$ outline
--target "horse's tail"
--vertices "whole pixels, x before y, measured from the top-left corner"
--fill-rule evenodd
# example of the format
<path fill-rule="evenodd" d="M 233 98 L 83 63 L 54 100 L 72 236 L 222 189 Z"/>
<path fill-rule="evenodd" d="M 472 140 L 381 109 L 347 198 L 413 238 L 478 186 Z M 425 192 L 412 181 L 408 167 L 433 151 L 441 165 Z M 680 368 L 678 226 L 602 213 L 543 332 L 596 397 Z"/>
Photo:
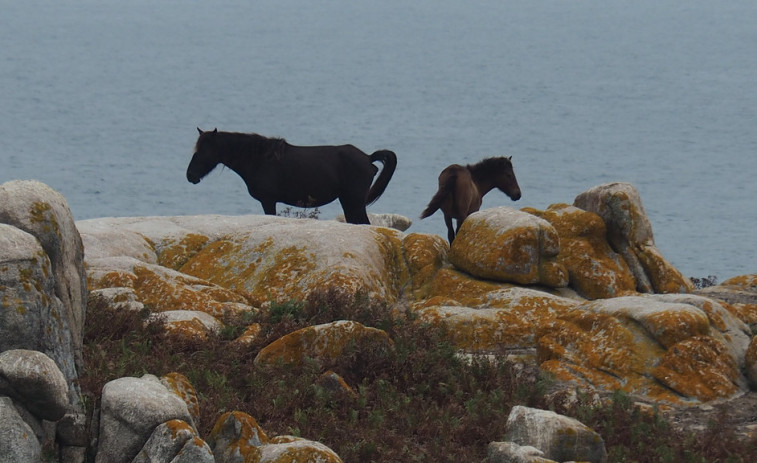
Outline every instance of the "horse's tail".
<path fill-rule="evenodd" d="M 423 219 L 432 215 L 440 208 L 442 203 L 446 198 L 454 193 L 454 187 L 457 180 L 457 175 L 453 173 L 447 177 L 443 183 L 440 183 L 438 191 L 434 195 L 424 211 L 419 218 Z"/>
<path fill-rule="evenodd" d="M 378 161 L 382 162 L 383 167 L 378 177 L 374 182 L 369 191 L 366 200 L 366 205 L 369 205 L 375 202 L 384 192 L 395 170 L 397 163 L 396 153 L 388 150 L 379 150 L 370 155 L 370 159 L 371 163 Z"/>

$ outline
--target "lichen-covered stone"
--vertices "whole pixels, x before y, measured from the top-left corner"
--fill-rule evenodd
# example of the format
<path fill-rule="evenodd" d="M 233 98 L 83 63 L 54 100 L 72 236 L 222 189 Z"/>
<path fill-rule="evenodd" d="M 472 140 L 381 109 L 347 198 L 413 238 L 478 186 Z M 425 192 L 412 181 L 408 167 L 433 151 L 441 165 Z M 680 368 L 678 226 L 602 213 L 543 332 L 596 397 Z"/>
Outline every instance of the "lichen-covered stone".
<path fill-rule="evenodd" d="M 559 287 L 566 286 L 568 282 L 567 270 L 555 260 L 560 248 L 559 238 L 554 228 L 546 221 L 533 215 L 507 207 L 500 207 L 476 212 L 466 218 L 450 248 L 449 261 L 458 268 L 478 278 L 523 284 L 539 284 L 551 287 Z"/>
<path fill-rule="evenodd" d="M 569 277 L 569 285 L 584 297 L 591 299 L 617 297 L 635 292 L 636 282 L 626 263 L 608 244 L 606 238 L 606 230 L 604 222 L 598 215 L 566 204 L 553 204 L 545 211 L 528 208 L 523 210 L 546 220 L 556 229 L 560 242 L 560 249 L 556 261 L 567 269 Z"/>
<path fill-rule="evenodd" d="M 197 394 L 193 386 L 187 377 L 177 372 L 171 372 L 161 377 L 160 382 L 170 391 L 182 399 L 186 404 L 189 412 L 192 418 L 192 423 L 195 427 L 200 421 L 200 408 Z"/>
<path fill-rule="evenodd" d="M 261 453 L 259 463 L 342 463 L 340 457 L 332 450 L 322 443 L 292 436 L 278 436 L 271 439 L 270 443 L 260 447 Z"/>
<path fill-rule="evenodd" d="M 623 257 L 635 278 L 638 291 L 648 293 L 652 292 L 665 293 L 691 292 L 694 288 L 693 284 L 668 262 L 662 256 L 655 246 L 652 229 L 636 188 L 628 183 L 609 183 L 594 187 L 578 195 L 573 202 L 575 207 L 598 214 L 604 221 L 607 228 L 608 240 L 613 249 Z"/>
<path fill-rule="evenodd" d="M 417 298 L 427 297 L 429 291 L 428 286 L 435 276 L 445 263 L 449 247 L 446 240 L 437 235 L 411 233 L 404 237 L 402 241 L 402 248 L 404 252 L 404 256 L 410 275 L 412 286 L 412 293 Z"/>
<path fill-rule="evenodd" d="M 350 346 L 362 346 L 369 347 L 374 350 L 391 349 L 393 344 L 387 333 L 382 330 L 364 326 L 358 322 L 350 321 L 339 321 L 330 323 L 303 328 L 278 339 L 261 350 L 255 358 L 255 363 L 275 363 L 279 362 L 300 364 L 308 357 L 326 363 L 335 362 Z"/>
<path fill-rule="evenodd" d="M 260 446 L 268 443 L 270 439 L 254 418 L 240 411 L 231 411 L 223 414 L 216 422 L 207 440 L 213 451 L 214 456 L 217 463 L 244 463 L 251 462 L 256 463 L 260 462 Z"/>
<path fill-rule="evenodd" d="M 0 395 L 10 396 L 38 418 L 50 421 L 57 421 L 65 415 L 69 404 L 68 387 L 65 377 L 53 360 L 41 352 L 29 350 L 13 349 L 0 353 Z"/>
<path fill-rule="evenodd" d="M 523 446 L 530 446 L 543 451 L 543 457 L 556 461 L 587 461 L 601 463 L 605 462 L 607 458 L 607 453 L 602 437 L 593 430 L 577 420 L 549 411 L 520 406 L 514 406 L 507 420 L 505 435 L 505 440 Z"/>
<path fill-rule="evenodd" d="M 571 310 L 579 304 L 577 301 L 553 295 L 543 291 L 517 287 L 503 287 L 499 286 L 478 294 L 474 299 L 468 299 L 463 304 L 454 299 L 439 296 L 412 305 L 411 310 L 418 318 L 418 323 L 428 323 L 445 327 L 451 343 L 460 349 L 471 352 L 491 352 L 503 349 L 522 348 L 534 348 L 545 326 L 549 326 L 560 315 Z"/>
<path fill-rule="evenodd" d="M 559 380 L 590 384 L 596 387 L 643 395 L 653 400 L 680 403 L 730 397 L 739 391 L 744 381 L 738 369 L 738 343 L 734 346 L 725 343 L 727 330 L 721 331 L 711 325 L 708 312 L 688 303 L 655 300 L 663 296 L 649 297 L 626 297 L 587 302 L 560 316 L 560 321 L 546 328 L 539 340 L 538 353 L 541 368 L 554 374 Z M 710 308 L 716 316 L 724 314 Z"/>
<path fill-rule="evenodd" d="M 694 398 L 703 401 L 729 397 L 739 392 L 739 369 L 735 362 L 721 343 L 711 337 L 705 336 L 697 336 L 679 342 L 670 348 L 660 360 L 658 366 L 652 370 L 652 375 L 664 385 L 684 396 Z"/>

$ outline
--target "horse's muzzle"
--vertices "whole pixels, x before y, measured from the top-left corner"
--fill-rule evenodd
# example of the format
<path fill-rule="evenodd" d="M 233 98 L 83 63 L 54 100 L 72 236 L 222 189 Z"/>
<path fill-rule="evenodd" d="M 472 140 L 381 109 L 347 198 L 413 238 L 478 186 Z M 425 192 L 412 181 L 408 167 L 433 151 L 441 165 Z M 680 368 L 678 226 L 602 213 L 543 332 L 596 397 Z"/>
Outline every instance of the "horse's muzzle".
<path fill-rule="evenodd" d="M 198 184 L 200 182 L 201 178 L 187 173 L 187 179 L 190 183 L 194 184 Z"/>

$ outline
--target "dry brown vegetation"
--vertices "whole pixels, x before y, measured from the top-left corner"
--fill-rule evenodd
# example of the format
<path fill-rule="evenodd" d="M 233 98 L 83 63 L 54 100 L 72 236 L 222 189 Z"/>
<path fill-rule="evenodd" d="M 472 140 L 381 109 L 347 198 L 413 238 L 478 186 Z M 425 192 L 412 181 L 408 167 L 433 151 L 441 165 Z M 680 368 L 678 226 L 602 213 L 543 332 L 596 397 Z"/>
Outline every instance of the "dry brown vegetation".
<path fill-rule="evenodd" d="M 552 382 L 535 372 L 527 373 L 506 361 L 480 357 L 463 360 L 446 340 L 444 332 L 415 322 L 408 314 L 391 315 L 387 308 L 368 299 L 332 290 L 312 295 L 307 301 L 272 304 L 271 309 L 256 315 L 224 320 L 225 328 L 219 335 L 203 343 L 192 343 L 166 335 L 160 322 L 145 324 L 146 313 L 113 310 L 92 304 L 88 309 L 85 339 L 85 370 L 81 374 L 81 386 L 88 408 L 95 407 L 104 383 L 120 377 L 178 372 L 189 378 L 197 392 L 201 408 L 200 435 L 206 436 L 223 411 L 240 410 L 254 417 L 270 436 L 290 433 L 326 444 L 346 462 L 483 461 L 489 441 L 502 440 L 508 414 L 514 405 L 550 408 L 543 394 Z M 555 411 L 574 416 L 603 435 L 611 462 L 748 462 L 757 454 L 757 442 L 742 442 L 719 427 L 717 419 L 704 434 L 685 434 L 674 430 L 658 414 L 640 413 L 630 406 L 630 398 L 618 393 L 608 405 L 600 407 L 579 406 Z M 394 342 L 394 350 L 376 351 L 357 345 L 335 363 L 326 365 L 311 361 L 297 367 L 288 365 L 258 366 L 252 361 L 263 346 L 301 327 L 345 319 L 352 320 L 387 331 Z M 337 394 L 319 384 L 320 377 L 328 368 L 340 374 L 356 394 Z M 261 323 L 262 331 L 251 347 L 237 347 L 231 342 L 252 322 Z"/>

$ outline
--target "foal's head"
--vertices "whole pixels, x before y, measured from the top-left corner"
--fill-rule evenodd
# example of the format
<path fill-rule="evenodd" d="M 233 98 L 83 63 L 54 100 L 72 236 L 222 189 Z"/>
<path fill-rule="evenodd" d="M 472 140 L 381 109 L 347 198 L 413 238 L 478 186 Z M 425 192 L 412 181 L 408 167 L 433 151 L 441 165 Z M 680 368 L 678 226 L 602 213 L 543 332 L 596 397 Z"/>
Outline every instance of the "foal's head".
<path fill-rule="evenodd" d="M 216 167 L 221 160 L 217 151 L 217 145 L 216 140 L 218 132 L 217 129 L 210 131 L 203 131 L 198 128 L 199 136 L 195 148 L 195 152 L 187 169 L 187 178 L 189 182 L 196 184 Z"/>
<path fill-rule="evenodd" d="M 521 191 L 514 173 L 511 157 L 495 157 L 486 159 L 480 163 L 481 167 L 485 167 L 484 171 L 489 175 L 495 187 L 506 194 L 515 201 L 521 198 Z"/>

